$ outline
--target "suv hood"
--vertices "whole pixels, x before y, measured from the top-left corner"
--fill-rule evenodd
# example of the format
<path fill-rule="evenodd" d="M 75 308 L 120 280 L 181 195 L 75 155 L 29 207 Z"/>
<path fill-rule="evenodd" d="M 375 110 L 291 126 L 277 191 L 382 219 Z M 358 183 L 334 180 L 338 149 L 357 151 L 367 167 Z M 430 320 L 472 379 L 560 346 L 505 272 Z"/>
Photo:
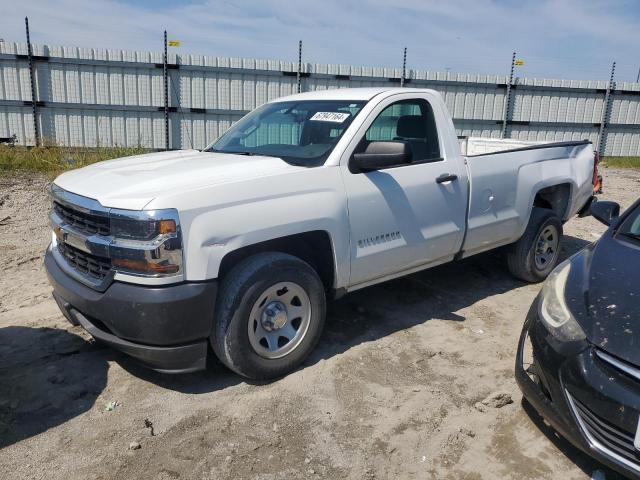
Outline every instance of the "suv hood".
<path fill-rule="evenodd" d="M 246 156 L 230 154 L 203 152 L 195 150 L 184 150 L 153 153 L 105 161 L 62 174 L 55 181 L 56 185 L 73 193 L 97 200 L 106 207 L 137 210 L 141 210 L 155 198 L 169 192 L 188 191 L 208 186 L 237 182 L 260 177 L 276 175 L 305 168 L 288 164 L 279 158 L 260 156 Z"/>
<path fill-rule="evenodd" d="M 588 255 L 588 260 L 577 270 L 581 270 L 582 282 L 584 293 L 585 304 L 584 314 L 576 316 L 590 342 L 610 354 L 640 367 L 640 268 L 640 250 L 621 238 L 617 238 L 610 229 L 592 248 Z M 580 298 L 577 290 L 575 298 Z"/>

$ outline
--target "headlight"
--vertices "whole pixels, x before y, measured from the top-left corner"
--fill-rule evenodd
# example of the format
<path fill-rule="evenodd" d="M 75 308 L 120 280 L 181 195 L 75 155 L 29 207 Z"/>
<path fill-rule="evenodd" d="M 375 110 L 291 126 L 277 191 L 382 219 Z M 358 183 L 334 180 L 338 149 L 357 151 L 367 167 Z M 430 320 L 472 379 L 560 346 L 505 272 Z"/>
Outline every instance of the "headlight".
<path fill-rule="evenodd" d="M 135 219 L 116 217 L 111 219 L 111 233 L 114 237 L 122 239 L 129 239 L 146 241 L 155 239 L 158 235 L 164 235 L 173 233 L 177 233 L 177 228 L 176 221 L 172 219 L 165 219 L 159 220 L 151 219 L 147 220 L 143 219 Z"/>
<path fill-rule="evenodd" d="M 177 211 L 171 209 L 151 211 L 126 211 L 112 209 L 109 213 L 111 232 L 113 239 L 110 245 L 110 255 L 112 264 L 117 272 L 156 277 L 165 276 L 173 276 L 182 273 L 182 242 L 179 221 Z"/>
<path fill-rule="evenodd" d="M 560 341 L 577 341 L 586 339 L 583 331 L 569 310 L 565 300 L 565 287 L 571 268 L 571 257 L 558 265 L 551 273 L 548 277 L 543 287 L 541 294 L 540 307 L 539 311 L 540 317 L 550 333 Z"/>

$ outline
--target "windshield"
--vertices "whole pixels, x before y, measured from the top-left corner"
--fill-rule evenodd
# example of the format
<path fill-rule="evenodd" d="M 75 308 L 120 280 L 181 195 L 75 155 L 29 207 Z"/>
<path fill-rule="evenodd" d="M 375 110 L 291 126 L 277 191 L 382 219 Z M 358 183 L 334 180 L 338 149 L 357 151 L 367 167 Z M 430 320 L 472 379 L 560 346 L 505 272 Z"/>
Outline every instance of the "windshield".
<path fill-rule="evenodd" d="M 362 108 L 366 102 L 360 101 L 290 101 L 265 104 L 250 113 L 237 122 L 205 151 L 247 155 L 261 155 L 278 157 L 289 163 L 309 167 L 318 166 L 323 164 L 344 132 Z"/>
<path fill-rule="evenodd" d="M 626 218 L 618 230 L 618 233 L 640 240 L 640 205 L 638 205 Z"/>

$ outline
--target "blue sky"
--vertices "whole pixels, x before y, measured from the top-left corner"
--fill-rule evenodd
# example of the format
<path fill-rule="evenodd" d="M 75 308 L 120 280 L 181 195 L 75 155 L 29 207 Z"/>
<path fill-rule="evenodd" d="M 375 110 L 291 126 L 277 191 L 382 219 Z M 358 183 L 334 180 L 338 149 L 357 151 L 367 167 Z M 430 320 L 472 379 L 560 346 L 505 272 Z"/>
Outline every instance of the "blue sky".
<path fill-rule="evenodd" d="M 408 47 L 408 68 L 467 73 L 507 73 L 513 49 L 526 64 L 516 70 L 518 76 L 584 79 L 608 79 L 611 62 L 617 61 L 617 80 L 635 81 L 640 65 L 640 0 L 360 0 L 244 0 L 209 1 L 131 0 L 0 0 L 0 37 L 8 41 L 24 41 L 24 15 L 29 15 L 33 41 L 38 43 L 137 50 L 161 50 L 162 32 L 166 27 L 170 37 L 181 40 L 183 45 L 175 52 L 225 56 L 296 60 L 298 39 L 304 42 L 303 61 L 314 63 L 335 63 L 380 66 L 401 66 L 403 47 Z"/>

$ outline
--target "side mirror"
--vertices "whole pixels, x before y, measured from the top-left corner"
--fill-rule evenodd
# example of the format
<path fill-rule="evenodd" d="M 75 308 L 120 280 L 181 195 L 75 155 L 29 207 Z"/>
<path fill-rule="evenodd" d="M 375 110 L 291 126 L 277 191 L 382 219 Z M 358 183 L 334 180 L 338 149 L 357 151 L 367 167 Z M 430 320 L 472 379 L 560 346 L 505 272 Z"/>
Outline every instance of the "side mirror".
<path fill-rule="evenodd" d="M 400 141 L 373 141 L 368 144 L 364 152 L 354 154 L 352 163 L 356 170 L 362 172 L 378 170 L 411 163 L 412 157 L 411 145 L 406 142 Z"/>
<path fill-rule="evenodd" d="M 590 212 L 593 217 L 602 223 L 608 226 L 611 225 L 612 221 L 619 216 L 620 212 L 620 206 L 618 203 L 610 201 L 596 201 L 591 204 L 590 208 Z"/>

